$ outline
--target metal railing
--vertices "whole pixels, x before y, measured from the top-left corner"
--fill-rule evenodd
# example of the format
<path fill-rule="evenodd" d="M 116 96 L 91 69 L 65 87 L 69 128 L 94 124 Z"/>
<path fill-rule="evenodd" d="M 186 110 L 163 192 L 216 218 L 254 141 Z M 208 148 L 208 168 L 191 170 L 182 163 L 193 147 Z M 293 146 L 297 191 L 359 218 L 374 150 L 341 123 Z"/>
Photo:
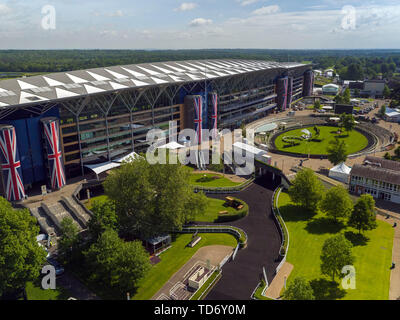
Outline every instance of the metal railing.
<path fill-rule="evenodd" d="M 205 193 L 237 193 L 241 191 L 252 183 L 254 182 L 254 178 L 250 178 L 252 179 L 249 179 L 243 183 L 237 186 L 229 187 L 210 187 L 194 186 L 194 190 L 197 192 L 202 191 Z"/>

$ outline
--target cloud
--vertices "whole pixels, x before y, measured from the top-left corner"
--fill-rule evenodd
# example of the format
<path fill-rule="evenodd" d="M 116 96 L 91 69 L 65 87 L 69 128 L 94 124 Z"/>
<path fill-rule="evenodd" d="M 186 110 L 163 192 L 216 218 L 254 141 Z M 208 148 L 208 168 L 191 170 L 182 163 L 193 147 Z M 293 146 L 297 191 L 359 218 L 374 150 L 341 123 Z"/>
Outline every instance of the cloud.
<path fill-rule="evenodd" d="M 237 0 L 239 1 L 241 6 L 247 6 L 258 2 L 260 0 Z"/>
<path fill-rule="evenodd" d="M 279 12 L 280 11 L 280 7 L 277 5 L 273 5 L 269 6 L 265 6 L 255 10 L 251 13 L 254 15 L 267 15 Z"/>
<path fill-rule="evenodd" d="M 123 17 L 124 15 L 123 11 L 122 10 L 118 10 L 109 14 L 110 17 Z"/>
<path fill-rule="evenodd" d="M 193 20 L 188 24 L 192 27 L 195 27 L 208 25 L 212 24 L 212 20 L 211 19 L 197 18 Z"/>
<path fill-rule="evenodd" d="M 11 12 L 11 9 L 7 6 L 4 4 L 0 4 L 0 16 L 5 15 Z"/>
<path fill-rule="evenodd" d="M 189 3 L 184 2 L 186 3 L 182 3 L 179 7 L 174 9 L 174 11 L 189 11 L 194 9 L 199 6 L 198 5 L 197 3 L 187 2 Z"/>

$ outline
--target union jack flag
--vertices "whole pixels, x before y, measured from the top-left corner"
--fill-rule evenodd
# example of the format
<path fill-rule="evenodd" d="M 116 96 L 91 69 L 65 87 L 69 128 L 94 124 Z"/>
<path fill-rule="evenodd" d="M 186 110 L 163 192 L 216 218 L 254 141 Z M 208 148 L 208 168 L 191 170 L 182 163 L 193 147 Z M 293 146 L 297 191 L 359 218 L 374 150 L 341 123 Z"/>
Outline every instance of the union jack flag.
<path fill-rule="evenodd" d="M 46 138 L 48 149 L 48 159 L 50 167 L 51 188 L 54 190 L 62 188 L 66 183 L 63 165 L 62 158 L 62 153 L 60 148 L 59 133 L 59 129 L 58 125 L 57 120 L 52 121 L 43 122 L 44 131 Z"/>
<path fill-rule="evenodd" d="M 282 106 L 283 110 L 286 110 L 287 101 L 288 93 L 288 78 L 284 78 L 283 81 L 284 79 L 283 83 L 284 87 L 284 101 Z"/>
<path fill-rule="evenodd" d="M 1 160 L 2 166 L 1 164 L 5 185 L 6 196 L 8 201 L 17 201 L 22 200 L 25 196 L 25 192 L 23 182 L 22 180 L 21 163 L 19 159 L 19 156 L 16 145 L 16 135 L 15 128 L 8 125 L 7 127 L 0 129 L 0 136 Z"/>
<path fill-rule="evenodd" d="M 212 99 L 212 114 L 211 119 L 212 117 L 212 123 L 213 137 L 216 137 L 218 129 L 217 130 L 218 118 L 218 96 L 216 93 L 212 93 L 211 97 Z"/>
<path fill-rule="evenodd" d="M 202 140 L 202 97 L 200 96 L 194 96 L 195 117 L 195 121 L 194 119 L 195 124 L 195 128 L 197 135 L 198 139 L 198 143 L 201 144 Z"/>
<path fill-rule="evenodd" d="M 293 78 L 289 78 L 289 83 L 290 91 L 289 95 L 290 95 L 289 101 L 289 105 L 288 106 L 290 107 L 292 103 L 293 95 Z"/>

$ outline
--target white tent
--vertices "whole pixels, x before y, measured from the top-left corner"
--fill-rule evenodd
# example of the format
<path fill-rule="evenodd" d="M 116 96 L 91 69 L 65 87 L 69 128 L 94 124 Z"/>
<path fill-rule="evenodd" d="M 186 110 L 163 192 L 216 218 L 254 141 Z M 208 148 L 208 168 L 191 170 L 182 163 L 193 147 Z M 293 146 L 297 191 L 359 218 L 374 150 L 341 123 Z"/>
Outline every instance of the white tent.
<path fill-rule="evenodd" d="M 334 179 L 345 183 L 349 183 L 350 174 L 351 170 L 351 167 L 348 166 L 343 162 L 339 164 L 331 169 L 330 169 L 329 173 L 329 177 L 333 178 Z"/>
<path fill-rule="evenodd" d="M 163 145 L 157 148 L 161 149 L 165 149 L 174 150 L 182 148 L 186 147 L 185 146 L 180 144 L 175 141 L 172 141 L 167 144 Z"/>

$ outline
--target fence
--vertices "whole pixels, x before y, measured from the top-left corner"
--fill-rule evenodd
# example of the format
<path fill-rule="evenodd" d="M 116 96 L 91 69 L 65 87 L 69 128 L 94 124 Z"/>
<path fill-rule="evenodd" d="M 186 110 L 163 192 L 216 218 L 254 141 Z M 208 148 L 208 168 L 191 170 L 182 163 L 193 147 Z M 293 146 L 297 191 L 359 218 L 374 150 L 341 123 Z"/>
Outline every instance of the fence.
<path fill-rule="evenodd" d="M 241 229 L 235 227 L 222 225 L 197 225 L 193 226 L 185 226 L 179 231 L 174 231 L 177 233 L 192 233 L 196 232 L 201 233 L 227 233 L 233 235 L 238 241 L 241 248 L 245 246 L 247 244 L 247 240 L 248 238 L 246 232 Z"/>
<path fill-rule="evenodd" d="M 236 255 L 239 249 L 240 245 L 238 244 L 234 251 L 233 255 L 232 256 L 232 260 L 235 260 Z"/>
<path fill-rule="evenodd" d="M 250 179 L 238 186 L 232 187 L 214 187 L 216 188 L 211 187 L 207 187 L 195 186 L 194 188 L 195 192 L 203 191 L 205 193 L 225 194 L 233 193 L 237 193 L 241 191 L 252 183 L 254 182 L 254 178 Z"/>
<path fill-rule="evenodd" d="M 278 273 L 280 269 L 286 261 L 287 253 L 289 249 L 289 233 L 286 225 L 281 215 L 279 210 L 278 201 L 282 188 L 278 187 L 274 192 L 272 200 L 272 210 L 275 218 L 278 224 L 282 237 L 282 242 L 280 250 L 280 255 L 284 250 L 284 255 L 282 260 L 276 269 L 276 274 Z"/>

